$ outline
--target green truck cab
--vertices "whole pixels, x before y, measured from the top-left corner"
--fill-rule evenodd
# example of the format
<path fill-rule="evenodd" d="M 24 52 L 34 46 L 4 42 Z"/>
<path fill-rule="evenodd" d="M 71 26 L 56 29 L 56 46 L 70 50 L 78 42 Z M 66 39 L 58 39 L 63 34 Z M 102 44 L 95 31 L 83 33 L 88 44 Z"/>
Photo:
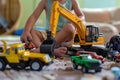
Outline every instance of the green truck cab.
<path fill-rule="evenodd" d="M 95 72 L 101 72 L 102 67 L 101 66 L 101 61 L 96 59 L 92 59 L 91 55 L 87 54 L 83 54 L 79 56 L 73 56 L 72 55 L 71 60 L 73 64 L 73 68 L 76 69 L 78 69 L 78 65 L 79 66 L 83 67 L 81 68 L 83 72 L 88 72 L 88 70 L 95 70 Z"/>

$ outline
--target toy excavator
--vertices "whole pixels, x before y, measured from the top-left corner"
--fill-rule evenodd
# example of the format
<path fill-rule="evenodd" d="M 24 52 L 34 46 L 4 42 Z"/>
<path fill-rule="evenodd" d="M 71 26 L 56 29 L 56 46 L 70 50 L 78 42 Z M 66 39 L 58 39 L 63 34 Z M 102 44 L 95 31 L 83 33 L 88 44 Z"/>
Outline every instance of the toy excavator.
<path fill-rule="evenodd" d="M 61 5 L 59 4 L 58 0 L 54 0 L 53 3 L 51 12 L 50 23 L 50 30 L 52 31 L 52 35 L 55 36 L 56 34 L 56 28 L 58 23 L 59 15 L 63 16 L 64 17 L 74 24 L 77 29 L 77 31 L 74 39 L 74 43 L 76 44 L 80 44 L 80 46 L 85 50 L 98 52 L 96 53 L 101 54 L 104 56 L 105 56 L 107 55 L 103 53 L 106 53 L 107 50 L 103 48 L 99 47 L 94 47 L 91 45 L 95 45 L 104 44 L 104 38 L 102 33 L 99 33 L 99 30 L 97 26 L 92 25 L 86 26 L 83 24 L 81 19 L 74 14 L 72 13 L 67 9 Z"/>

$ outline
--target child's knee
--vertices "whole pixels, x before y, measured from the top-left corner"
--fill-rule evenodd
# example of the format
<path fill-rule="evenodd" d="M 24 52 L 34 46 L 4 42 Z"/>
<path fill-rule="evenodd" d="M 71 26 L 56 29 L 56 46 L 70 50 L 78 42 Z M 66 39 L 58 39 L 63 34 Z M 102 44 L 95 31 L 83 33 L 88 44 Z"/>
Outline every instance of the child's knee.
<path fill-rule="evenodd" d="M 65 26 L 66 32 L 67 32 L 72 35 L 74 35 L 76 29 L 75 28 L 72 24 L 66 24 Z"/>

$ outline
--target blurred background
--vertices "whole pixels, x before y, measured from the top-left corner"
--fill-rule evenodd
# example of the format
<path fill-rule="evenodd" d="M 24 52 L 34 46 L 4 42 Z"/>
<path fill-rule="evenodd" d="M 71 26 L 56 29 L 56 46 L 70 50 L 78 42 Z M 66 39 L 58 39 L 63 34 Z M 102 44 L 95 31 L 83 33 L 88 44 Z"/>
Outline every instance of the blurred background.
<path fill-rule="evenodd" d="M 111 8 L 120 7 L 120 0 L 77 0 L 79 3 L 81 8 L 93 8 L 91 9 L 96 8 L 103 8 L 101 9 L 106 8 Z M 22 9 L 22 15 L 20 19 L 20 27 L 23 27 L 26 21 L 31 14 L 34 10 L 40 1 L 41 0 L 20 0 Z M 46 19 L 43 11 L 42 17 L 41 15 L 37 23 L 36 24 L 36 25 L 45 26 L 45 19 Z"/>
<path fill-rule="evenodd" d="M 86 21 L 86 25 L 93 24 L 94 24 L 100 27 L 100 31 L 105 34 L 106 38 L 106 42 L 113 34 L 119 34 L 120 26 L 119 28 L 120 22 L 120 0 L 76 0 L 78 1 L 80 6 L 82 10 L 85 15 Z M 32 13 L 37 6 L 41 0 L 0 0 L 0 23 L 1 21 L 0 28 L 0 35 L 6 35 L 10 34 L 21 35 L 22 32 L 26 22 L 28 18 Z M 44 11 L 37 21 L 34 26 L 37 27 L 39 27 L 39 29 L 44 29 L 46 20 L 45 13 Z"/>

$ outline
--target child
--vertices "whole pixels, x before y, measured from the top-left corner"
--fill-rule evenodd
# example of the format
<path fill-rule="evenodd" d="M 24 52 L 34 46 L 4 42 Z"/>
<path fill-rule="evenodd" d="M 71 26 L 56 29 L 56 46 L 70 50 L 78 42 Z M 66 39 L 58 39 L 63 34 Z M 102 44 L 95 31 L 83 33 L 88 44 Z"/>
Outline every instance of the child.
<path fill-rule="evenodd" d="M 52 4 L 54 0 L 41 0 L 38 6 L 33 13 L 29 18 L 25 26 L 25 28 L 23 34 L 21 36 L 21 41 L 27 43 L 27 39 L 29 39 L 33 42 L 37 49 L 31 51 L 39 52 L 40 51 L 39 48 L 41 43 L 44 39 L 44 35 L 43 33 L 39 31 L 34 29 L 33 27 L 38 18 L 41 14 L 44 9 L 46 13 L 46 28 L 49 29 L 50 12 L 51 10 Z M 62 43 L 69 42 L 67 43 L 71 42 L 74 36 L 75 30 L 76 30 L 73 24 L 71 23 L 61 16 L 59 18 L 57 29 L 57 33 L 55 37 L 56 41 L 56 46 L 62 45 Z M 84 16 L 80 9 L 79 4 L 78 6 L 77 0 L 58 0 L 60 4 L 64 6 L 68 9 L 72 11 L 73 10 L 77 16 L 81 18 L 83 20 L 84 20 Z M 66 53 L 67 49 L 66 47 L 59 47 L 55 49 L 54 52 L 55 56 L 60 57 L 64 57 L 65 53 Z"/>

